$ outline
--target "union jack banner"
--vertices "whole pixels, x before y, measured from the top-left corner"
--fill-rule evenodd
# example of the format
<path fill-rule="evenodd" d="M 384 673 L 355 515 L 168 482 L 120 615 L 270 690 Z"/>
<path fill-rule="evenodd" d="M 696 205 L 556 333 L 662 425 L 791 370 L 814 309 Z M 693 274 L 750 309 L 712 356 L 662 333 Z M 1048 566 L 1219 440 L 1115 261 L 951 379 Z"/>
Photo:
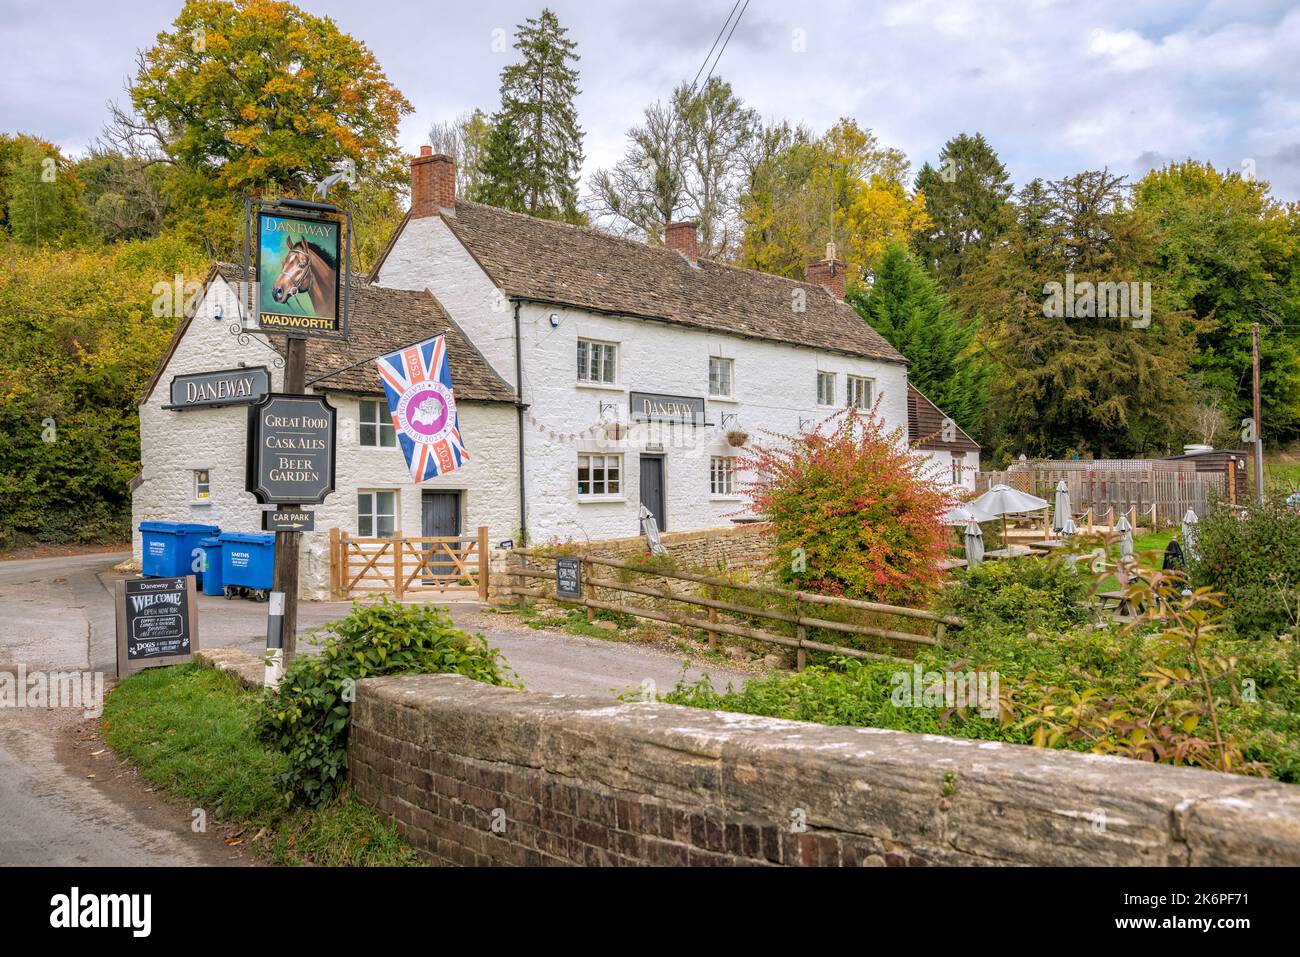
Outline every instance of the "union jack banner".
<path fill-rule="evenodd" d="M 444 336 L 437 337 L 381 357 L 375 361 L 396 432 L 414 482 L 418 483 L 455 470 L 469 460 L 460 430 Z"/>

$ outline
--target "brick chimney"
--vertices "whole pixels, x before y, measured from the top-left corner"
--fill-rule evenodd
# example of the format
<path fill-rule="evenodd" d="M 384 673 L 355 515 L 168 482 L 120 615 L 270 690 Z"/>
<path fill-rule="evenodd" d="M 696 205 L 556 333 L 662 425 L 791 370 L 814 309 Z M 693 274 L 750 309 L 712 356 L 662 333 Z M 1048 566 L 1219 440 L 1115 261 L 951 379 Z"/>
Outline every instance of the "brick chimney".
<path fill-rule="evenodd" d="M 668 248 L 681 252 L 692 265 L 696 264 L 698 256 L 697 243 L 697 225 L 693 220 L 666 224 L 665 229 L 665 243 Z"/>
<path fill-rule="evenodd" d="M 843 300 L 845 293 L 845 263 L 836 257 L 835 243 L 828 243 L 825 260 L 810 262 L 806 267 L 805 274 L 807 282 L 821 285 L 827 289 L 839 300 Z"/>
<path fill-rule="evenodd" d="M 456 198 L 456 172 L 454 159 L 446 155 L 433 155 L 431 146 L 425 145 L 420 147 L 420 155 L 411 161 L 411 219 L 437 215 L 440 209 L 454 209 Z"/>

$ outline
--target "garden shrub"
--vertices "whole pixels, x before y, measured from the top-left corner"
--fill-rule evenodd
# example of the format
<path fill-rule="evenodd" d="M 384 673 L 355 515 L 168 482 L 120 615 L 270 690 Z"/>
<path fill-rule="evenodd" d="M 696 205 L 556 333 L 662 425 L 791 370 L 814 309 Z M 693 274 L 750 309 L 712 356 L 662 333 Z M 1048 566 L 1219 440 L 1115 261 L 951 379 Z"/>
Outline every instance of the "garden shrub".
<path fill-rule="evenodd" d="M 773 573 L 778 581 L 802 590 L 905 605 L 928 603 L 939 582 L 938 562 L 943 558 L 952 535 L 939 519 L 956 502 L 954 491 L 933 480 L 929 461 L 911 454 L 901 427 L 886 431 L 877 406 L 864 415 L 851 407 L 796 435 L 774 435 L 774 445 L 759 445 L 742 455 L 741 468 L 757 477 L 741 484 L 753 511 L 769 518 L 773 548 Z"/>
<path fill-rule="evenodd" d="M 354 603 L 350 616 L 313 630 L 311 643 L 324 646 L 318 652 L 301 654 L 288 666 L 277 691 L 267 693 L 257 725 L 258 736 L 289 756 L 289 766 L 282 779 L 285 802 L 319 806 L 331 800 L 346 780 L 348 734 L 355 681 L 364 677 L 426 673 L 456 673 L 493 685 L 511 685 L 505 676 L 510 672 L 499 652 L 480 635 L 471 635 L 455 627 L 446 610 L 435 606 L 401 604 L 385 598 L 374 604 Z"/>
<path fill-rule="evenodd" d="M 1286 506 L 1281 496 L 1247 506 L 1240 514 L 1227 507 L 1213 507 L 1202 520 L 1191 571 L 1194 582 L 1222 593 L 1237 633 L 1246 637 L 1272 637 L 1294 630 L 1300 608 L 1300 510 Z"/>
<path fill-rule="evenodd" d="M 963 573 L 959 587 L 948 590 L 946 601 L 950 612 L 964 618 L 971 627 L 992 627 L 1020 632 L 1064 629 L 1081 623 L 1092 617 L 1086 603 L 1091 582 L 1081 566 L 1063 561 L 1044 561 L 1033 557 L 981 563 Z"/>

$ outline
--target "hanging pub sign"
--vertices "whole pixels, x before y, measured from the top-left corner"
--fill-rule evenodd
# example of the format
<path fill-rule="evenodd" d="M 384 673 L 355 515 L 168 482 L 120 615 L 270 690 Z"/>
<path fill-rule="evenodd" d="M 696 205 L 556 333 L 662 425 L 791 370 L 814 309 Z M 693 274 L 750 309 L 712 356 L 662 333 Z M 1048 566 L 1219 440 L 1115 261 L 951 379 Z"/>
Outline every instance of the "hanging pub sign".
<path fill-rule="evenodd" d="M 255 403 L 268 393 L 271 387 L 269 370 L 263 366 L 218 371 L 184 374 L 173 377 L 170 391 L 171 403 L 163 408 L 174 410 L 217 407 L 230 405 Z"/>
<path fill-rule="evenodd" d="M 348 279 L 351 263 L 351 213 L 331 204 L 288 199 L 271 203 L 249 200 L 246 205 L 245 270 L 254 272 L 257 281 L 251 285 L 247 302 L 258 331 L 300 337 L 346 338 L 350 283 Z"/>
<path fill-rule="evenodd" d="M 336 411 L 323 396 L 271 393 L 249 408 L 247 433 L 246 488 L 261 504 L 320 504 L 335 488 Z"/>
<path fill-rule="evenodd" d="M 185 577 L 118 580 L 116 587 L 117 676 L 122 677 L 146 668 L 190 662 L 199 647 L 197 608 L 194 575 Z"/>

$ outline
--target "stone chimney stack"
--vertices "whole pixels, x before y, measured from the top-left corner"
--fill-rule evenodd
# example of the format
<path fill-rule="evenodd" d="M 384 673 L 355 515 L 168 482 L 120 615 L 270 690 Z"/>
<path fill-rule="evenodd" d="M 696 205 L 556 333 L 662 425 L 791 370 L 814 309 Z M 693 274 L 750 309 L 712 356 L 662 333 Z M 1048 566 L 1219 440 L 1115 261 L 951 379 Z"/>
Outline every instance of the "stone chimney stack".
<path fill-rule="evenodd" d="M 692 265 L 696 264 L 698 256 L 697 241 L 697 224 L 692 220 L 682 222 L 670 223 L 665 226 L 665 243 L 667 247 L 681 252 Z"/>
<path fill-rule="evenodd" d="M 454 210 L 456 199 L 456 172 L 454 159 L 445 155 L 433 155 L 432 147 L 425 145 L 420 147 L 420 155 L 411 161 L 411 219 L 433 216 L 443 209 Z"/>

